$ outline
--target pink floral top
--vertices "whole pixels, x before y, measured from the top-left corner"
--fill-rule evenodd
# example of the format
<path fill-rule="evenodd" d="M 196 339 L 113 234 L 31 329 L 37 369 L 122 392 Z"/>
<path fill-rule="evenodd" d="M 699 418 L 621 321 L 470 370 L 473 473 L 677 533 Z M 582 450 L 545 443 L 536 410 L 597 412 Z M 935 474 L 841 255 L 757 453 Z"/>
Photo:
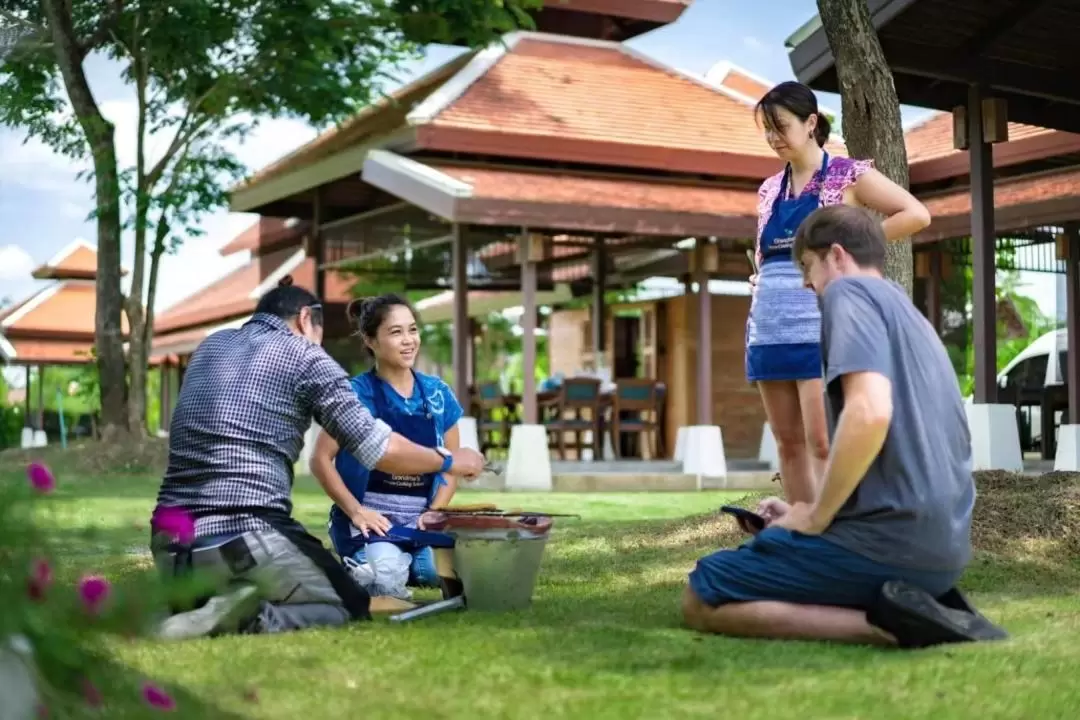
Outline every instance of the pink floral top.
<path fill-rule="evenodd" d="M 843 203 L 845 191 L 856 182 L 861 175 L 873 168 L 873 160 L 858 160 L 845 157 L 831 157 L 823 180 L 817 173 L 802 192 L 818 192 L 821 207 Z M 759 242 L 763 230 L 771 215 L 774 204 L 779 194 L 784 173 L 783 170 L 763 181 L 758 191 L 758 228 L 755 243 L 755 258 L 757 264 L 760 268 L 763 260 Z"/>

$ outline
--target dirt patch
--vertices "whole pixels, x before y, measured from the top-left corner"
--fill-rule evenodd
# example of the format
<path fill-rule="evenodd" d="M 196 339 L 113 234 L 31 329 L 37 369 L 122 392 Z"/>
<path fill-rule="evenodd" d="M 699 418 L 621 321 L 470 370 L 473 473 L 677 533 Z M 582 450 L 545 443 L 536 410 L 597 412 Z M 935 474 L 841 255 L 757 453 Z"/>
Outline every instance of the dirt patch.
<path fill-rule="evenodd" d="M 1027 476 L 1016 473 L 996 471 L 975 472 L 977 499 L 973 517 L 972 540 L 976 550 L 1001 552 L 1032 541 L 1049 542 L 1062 551 L 1075 555 L 1080 553 L 1080 473 L 1052 472 L 1037 476 Z"/>
<path fill-rule="evenodd" d="M 77 471 L 82 474 L 99 475 L 119 473 L 130 474 L 162 474 L 167 466 L 168 450 L 168 440 L 156 438 L 145 438 L 111 443 L 87 441 L 71 444 L 65 449 L 57 445 L 27 450 L 15 449 L 0 452 L 0 469 L 18 469 L 33 461 L 45 463 L 56 472 Z"/>

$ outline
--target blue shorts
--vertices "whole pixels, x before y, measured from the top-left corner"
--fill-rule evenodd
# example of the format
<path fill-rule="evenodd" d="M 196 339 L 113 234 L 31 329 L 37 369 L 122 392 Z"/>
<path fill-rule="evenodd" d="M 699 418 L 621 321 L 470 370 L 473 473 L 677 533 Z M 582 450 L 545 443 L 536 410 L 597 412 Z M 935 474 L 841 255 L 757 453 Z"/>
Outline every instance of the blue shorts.
<path fill-rule="evenodd" d="M 821 537 L 802 534 L 779 528 L 767 528 L 739 548 L 720 550 L 701 559 L 689 576 L 689 584 L 695 595 L 705 604 L 713 607 L 734 602 L 773 601 L 865 609 L 871 607 L 883 583 L 892 580 L 901 580 L 921 588 L 937 597 L 954 587 L 963 571 L 922 571 L 893 567 L 876 562 Z"/>

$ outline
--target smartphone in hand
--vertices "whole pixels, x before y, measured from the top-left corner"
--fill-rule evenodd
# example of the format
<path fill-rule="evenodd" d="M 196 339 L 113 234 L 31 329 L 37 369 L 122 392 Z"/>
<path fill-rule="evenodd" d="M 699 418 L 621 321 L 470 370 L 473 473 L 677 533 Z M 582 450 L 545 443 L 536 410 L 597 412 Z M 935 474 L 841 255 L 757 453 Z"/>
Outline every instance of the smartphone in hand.
<path fill-rule="evenodd" d="M 736 518 L 740 526 L 746 531 L 752 534 L 756 534 L 767 527 L 767 522 L 761 515 L 746 509 L 734 506 L 725 505 L 719 509 L 723 512 L 729 514 Z"/>

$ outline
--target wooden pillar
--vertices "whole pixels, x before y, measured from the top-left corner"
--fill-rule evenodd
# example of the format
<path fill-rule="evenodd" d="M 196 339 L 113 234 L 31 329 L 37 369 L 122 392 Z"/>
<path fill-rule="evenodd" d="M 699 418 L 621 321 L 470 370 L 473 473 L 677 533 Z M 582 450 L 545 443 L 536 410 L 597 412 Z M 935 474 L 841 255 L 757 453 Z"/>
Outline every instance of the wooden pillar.
<path fill-rule="evenodd" d="M 523 422 L 530 425 L 538 423 L 538 412 L 535 373 L 537 358 L 536 338 L 537 318 L 537 263 L 543 256 L 543 236 L 529 233 L 527 229 L 523 229 L 519 244 L 519 260 L 521 264 L 521 281 L 523 310 L 522 323 L 523 336 L 522 341 L 522 359 L 523 381 L 522 393 L 523 413 Z"/>
<path fill-rule="evenodd" d="M 311 246 L 309 253 L 313 258 L 315 269 L 314 274 L 315 278 L 313 292 L 321 301 L 326 302 L 325 294 L 326 286 L 326 272 L 323 267 L 326 256 L 324 239 L 321 228 L 325 220 L 321 187 L 315 189 L 313 201 L 313 218 L 310 232 Z"/>
<path fill-rule="evenodd" d="M 1069 223 L 1065 228 L 1067 247 L 1066 288 L 1067 367 L 1067 376 L 1065 380 L 1067 388 L 1068 404 L 1068 424 L 1076 425 L 1080 423 L 1080 308 L 1078 304 L 1080 300 L 1080 223 Z"/>
<path fill-rule="evenodd" d="M 967 134 L 971 179 L 971 233 L 973 281 L 972 288 L 974 360 L 974 402 L 979 403 L 995 403 L 998 395 L 996 363 L 996 299 L 995 294 L 996 276 L 996 240 L 994 210 L 993 165 L 992 146 L 984 133 L 983 93 L 979 85 L 971 85 L 967 110 Z"/>
<path fill-rule="evenodd" d="M 33 428 L 33 423 L 31 417 L 31 365 L 25 365 L 25 382 L 24 405 L 24 427 Z"/>
<path fill-rule="evenodd" d="M 160 376 L 159 390 L 160 398 L 160 429 L 165 432 L 169 432 L 169 427 L 171 416 L 171 384 L 172 374 L 171 361 L 167 355 L 163 360 L 159 368 Z"/>
<path fill-rule="evenodd" d="M 469 367 L 469 346 L 472 341 L 472 336 L 468 313 L 467 242 L 466 229 L 456 223 L 452 230 L 452 251 L 451 266 L 453 301 L 452 344 L 454 391 L 460 404 L 466 408 L 470 408 L 469 386 L 470 380 Z"/>
<path fill-rule="evenodd" d="M 606 336 L 606 309 L 605 305 L 606 283 L 606 263 L 607 253 L 604 239 L 600 237 L 595 239 L 596 244 L 592 256 L 592 274 L 593 278 L 592 297 L 592 344 L 594 363 L 594 367 L 598 371 L 605 366 Z"/>
<path fill-rule="evenodd" d="M 708 287 L 710 269 L 714 269 L 717 262 L 717 247 L 698 237 L 693 253 L 692 276 L 698 287 L 697 292 L 698 307 L 697 314 L 698 320 L 696 366 L 697 425 L 705 426 L 712 425 L 713 405 L 711 358 L 712 354 L 711 316 L 712 302 Z"/>
<path fill-rule="evenodd" d="M 477 379 L 476 358 L 476 343 L 481 331 L 481 327 L 475 318 L 469 317 L 468 322 L 467 365 L 467 376 L 471 385 L 475 388 Z"/>
<path fill-rule="evenodd" d="M 44 397 L 45 375 L 45 365 L 38 365 L 38 372 L 37 399 L 37 430 L 44 430 Z"/>

